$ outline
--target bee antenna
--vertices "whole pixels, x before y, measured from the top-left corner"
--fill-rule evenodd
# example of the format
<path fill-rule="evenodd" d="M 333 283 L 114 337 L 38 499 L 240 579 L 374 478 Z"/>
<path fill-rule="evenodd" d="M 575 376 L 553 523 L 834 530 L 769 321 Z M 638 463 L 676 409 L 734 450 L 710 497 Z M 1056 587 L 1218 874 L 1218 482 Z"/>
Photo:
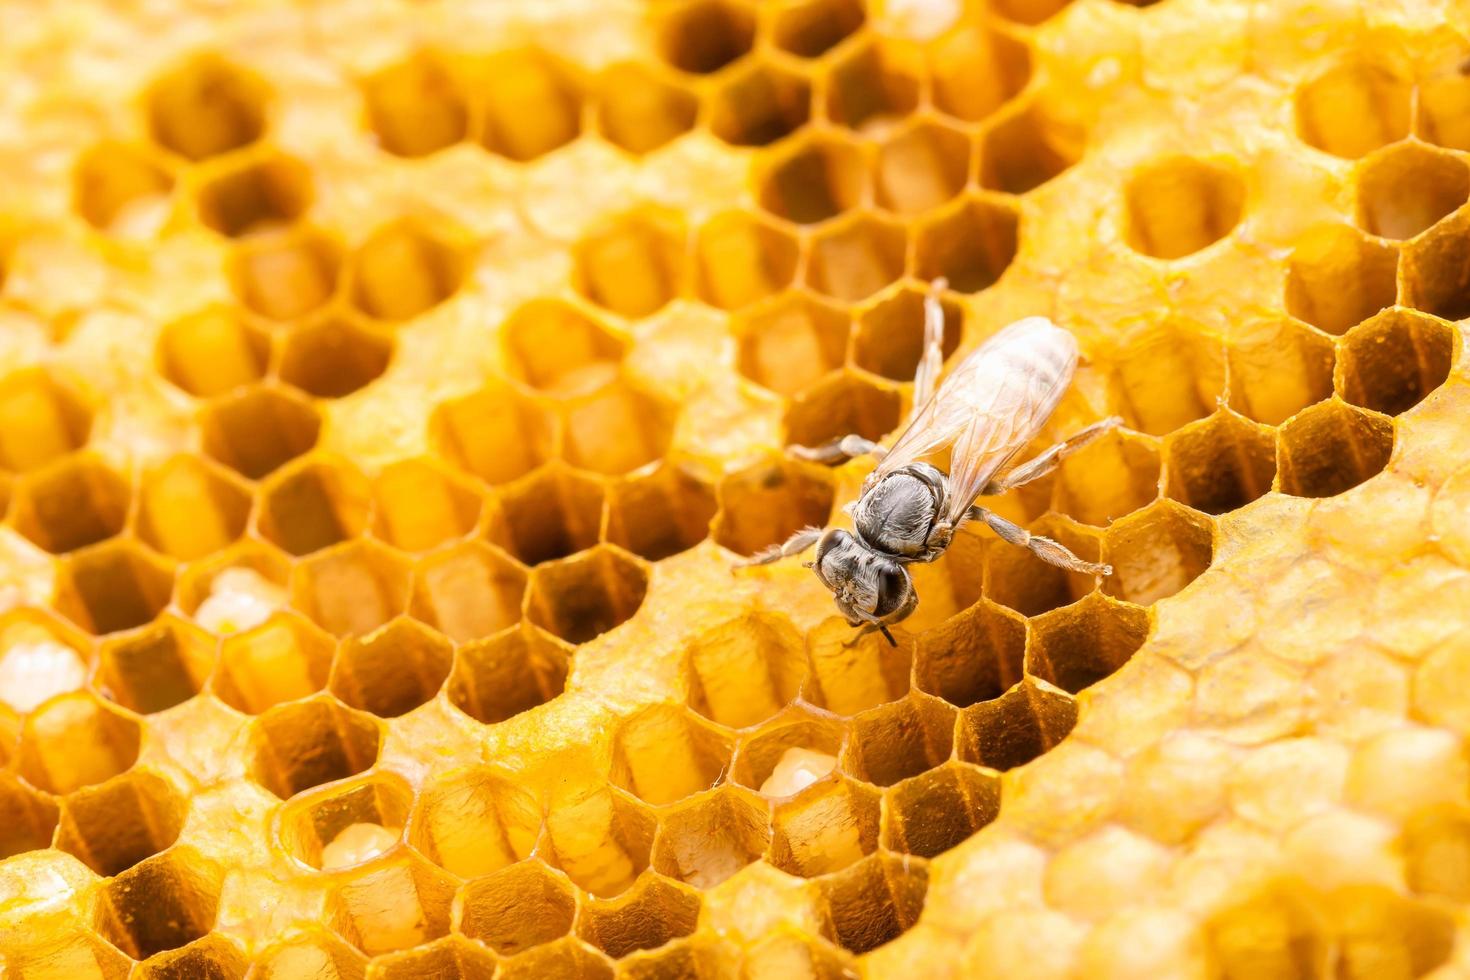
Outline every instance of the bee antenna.
<path fill-rule="evenodd" d="M 890 645 L 892 647 L 896 648 L 897 644 L 894 638 L 886 625 L 878 624 L 878 628 Z"/>

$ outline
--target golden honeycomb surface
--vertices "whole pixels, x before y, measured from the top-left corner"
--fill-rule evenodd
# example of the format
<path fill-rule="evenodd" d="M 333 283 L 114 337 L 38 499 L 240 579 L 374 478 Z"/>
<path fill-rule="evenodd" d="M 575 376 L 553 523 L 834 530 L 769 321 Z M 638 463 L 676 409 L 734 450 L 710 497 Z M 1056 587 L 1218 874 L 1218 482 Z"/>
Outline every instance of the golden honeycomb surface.
<path fill-rule="evenodd" d="M 1470 421 L 1462 323 L 1470 308 L 1470 4 L 1449 0 L 546 0 L 536 3 L 381 0 L 0 0 L 0 851 L 0 978 L 38 978 L 1045 977 L 1453 977 L 1470 967 Z M 826 590 L 795 561 L 733 574 L 730 565 L 807 524 L 841 522 L 869 464 L 825 468 L 793 460 L 783 447 L 895 431 L 909 410 L 925 289 L 942 276 L 948 365 L 1012 319 L 1043 313 L 1077 335 L 1085 362 L 1035 450 L 1112 413 L 1126 423 L 995 508 L 1116 571 L 1101 581 L 1062 572 L 972 529 L 916 576 L 921 602 L 892 649 L 873 636 L 853 646 Z M 832 771 L 787 796 L 768 783 L 793 748 L 836 758 Z"/>

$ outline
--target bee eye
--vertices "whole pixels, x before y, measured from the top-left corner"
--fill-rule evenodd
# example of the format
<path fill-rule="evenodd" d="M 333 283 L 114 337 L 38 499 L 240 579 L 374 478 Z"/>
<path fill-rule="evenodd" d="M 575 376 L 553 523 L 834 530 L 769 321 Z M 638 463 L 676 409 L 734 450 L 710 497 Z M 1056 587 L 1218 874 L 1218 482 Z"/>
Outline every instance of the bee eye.
<path fill-rule="evenodd" d="M 907 599 L 912 586 L 906 572 L 899 565 L 887 565 L 879 571 L 877 598 L 874 614 L 879 617 L 886 617 L 902 606 Z"/>

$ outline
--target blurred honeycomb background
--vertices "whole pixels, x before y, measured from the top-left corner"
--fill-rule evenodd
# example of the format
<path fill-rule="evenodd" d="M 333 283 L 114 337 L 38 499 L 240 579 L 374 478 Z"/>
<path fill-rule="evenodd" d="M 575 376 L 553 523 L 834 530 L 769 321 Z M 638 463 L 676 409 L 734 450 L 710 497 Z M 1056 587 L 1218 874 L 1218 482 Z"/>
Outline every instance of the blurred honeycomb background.
<path fill-rule="evenodd" d="M 1459 321 L 1470 315 L 1470 5 L 1454 0 L 545 0 L 533 3 L 378 0 L 0 1 L 0 691 L 0 978 L 72 978 L 1015 977 L 1401 977 L 1465 975 L 1470 877 L 1470 402 Z M 922 603 L 893 647 L 849 640 L 825 590 L 795 562 L 733 575 L 730 565 L 805 525 L 841 521 L 868 464 L 827 469 L 791 460 L 783 446 L 894 431 L 908 410 L 927 282 L 943 276 L 949 364 L 1013 318 L 1045 313 L 1078 335 L 1086 363 L 1038 448 L 1110 413 L 1127 423 L 996 509 L 1117 570 L 1102 582 L 1061 572 L 977 532 L 916 573 Z"/>

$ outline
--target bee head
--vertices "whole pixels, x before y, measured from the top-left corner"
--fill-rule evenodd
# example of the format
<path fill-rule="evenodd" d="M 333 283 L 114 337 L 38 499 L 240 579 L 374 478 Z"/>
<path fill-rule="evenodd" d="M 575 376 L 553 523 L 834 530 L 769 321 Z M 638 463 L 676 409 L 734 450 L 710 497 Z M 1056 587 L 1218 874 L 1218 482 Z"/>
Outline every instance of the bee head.
<path fill-rule="evenodd" d="M 850 626 L 882 628 L 906 618 L 917 605 L 917 595 L 907 569 L 891 557 L 874 552 L 850 532 L 834 528 L 825 534 L 818 543 L 811 567 L 819 579 L 834 595 L 834 601 Z"/>

